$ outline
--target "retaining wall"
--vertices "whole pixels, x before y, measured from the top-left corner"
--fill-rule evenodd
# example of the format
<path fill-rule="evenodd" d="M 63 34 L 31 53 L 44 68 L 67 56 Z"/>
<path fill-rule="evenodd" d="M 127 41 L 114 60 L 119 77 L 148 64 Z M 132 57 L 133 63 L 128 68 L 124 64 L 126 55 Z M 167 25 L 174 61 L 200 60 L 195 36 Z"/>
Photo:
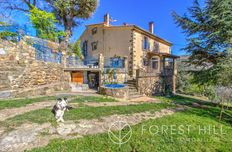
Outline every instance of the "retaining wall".
<path fill-rule="evenodd" d="M 65 76 L 64 70 L 62 64 L 40 61 L 36 60 L 35 50 L 32 46 L 28 45 L 23 41 L 16 43 L 0 39 L 0 98 L 19 97 L 33 96 L 42 95 L 48 95 L 55 91 L 64 90 L 68 90 L 69 88 L 68 81 L 69 83 L 68 77 Z"/>

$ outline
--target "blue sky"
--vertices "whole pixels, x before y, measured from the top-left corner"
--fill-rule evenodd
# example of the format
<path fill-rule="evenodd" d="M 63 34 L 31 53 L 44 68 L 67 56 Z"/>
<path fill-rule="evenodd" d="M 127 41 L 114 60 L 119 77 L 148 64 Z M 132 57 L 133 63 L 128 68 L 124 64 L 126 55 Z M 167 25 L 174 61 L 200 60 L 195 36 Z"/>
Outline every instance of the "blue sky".
<path fill-rule="evenodd" d="M 180 55 L 184 54 L 186 52 L 179 50 L 184 47 L 185 43 L 185 36 L 182 32 L 180 28 L 175 25 L 172 17 L 170 12 L 175 11 L 181 15 L 187 12 L 187 8 L 193 5 L 192 4 L 193 0 L 100 0 L 100 4 L 97 10 L 90 20 L 84 22 L 84 24 L 89 24 L 103 22 L 103 17 L 106 12 L 110 13 L 110 16 L 117 20 L 117 22 L 112 23 L 116 25 L 120 25 L 125 22 L 131 24 L 135 24 L 145 29 L 148 29 L 148 21 L 154 21 L 155 26 L 154 30 L 155 34 L 173 43 L 173 54 Z M 80 36 L 86 27 L 83 25 L 75 29 L 74 34 L 74 39 Z"/>
<path fill-rule="evenodd" d="M 148 30 L 148 23 L 153 20 L 155 25 L 154 30 L 156 35 L 169 41 L 173 43 L 172 53 L 178 55 L 182 55 L 186 53 L 180 49 L 184 47 L 186 42 L 185 40 L 185 36 L 182 32 L 180 28 L 175 25 L 173 19 L 171 15 L 172 11 L 176 11 L 177 13 L 182 15 L 187 12 L 187 8 L 191 7 L 194 0 L 100 0 L 100 4 L 97 9 L 93 16 L 88 20 L 83 22 L 81 26 L 75 28 L 73 34 L 72 41 L 76 40 L 82 34 L 85 29 L 85 24 L 93 24 L 103 22 L 103 16 L 108 12 L 112 18 L 118 21 L 113 23 L 113 24 L 117 25 L 121 25 L 125 22 L 129 24 L 134 24 Z M 17 13 L 13 18 L 20 23 L 25 23 L 25 16 L 19 16 Z"/>

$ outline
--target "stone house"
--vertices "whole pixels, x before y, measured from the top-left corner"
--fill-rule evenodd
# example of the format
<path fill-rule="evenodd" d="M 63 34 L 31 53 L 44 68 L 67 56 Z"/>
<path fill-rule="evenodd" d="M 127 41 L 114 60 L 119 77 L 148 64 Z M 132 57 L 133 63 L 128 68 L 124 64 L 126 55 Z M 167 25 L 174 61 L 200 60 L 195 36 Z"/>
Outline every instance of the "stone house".
<path fill-rule="evenodd" d="M 80 37 L 83 54 L 83 59 L 72 55 L 68 55 L 64 48 L 61 44 L 57 44 L 53 42 L 25 36 L 19 42 L 15 43 L 5 40 L 0 40 L 0 98 L 15 97 L 21 97 L 37 95 L 45 95 L 50 94 L 55 91 L 63 90 L 84 91 L 90 88 L 98 90 L 105 95 L 104 88 L 105 84 L 110 83 L 126 84 L 127 87 L 118 92 L 114 90 L 109 91 L 111 94 L 113 91 L 116 97 L 133 97 L 144 94 L 149 95 L 160 94 L 168 90 L 175 93 L 176 77 L 176 60 L 177 56 L 171 54 L 171 43 L 157 36 L 153 32 L 153 22 L 149 22 L 149 30 L 147 31 L 135 25 L 126 24 L 119 26 L 110 25 L 110 18 L 108 14 L 104 16 L 104 22 L 97 24 L 87 25 L 86 29 Z"/>
<path fill-rule="evenodd" d="M 149 31 L 145 30 L 135 25 L 126 24 L 117 26 L 110 25 L 110 18 L 108 13 L 104 17 L 104 21 L 103 23 L 87 25 L 86 29 L 80 38 L 83 52 L 85 59 L 97 58 L 101 53 L 104 57 L 105 64 L 111 63 L 109 64 L 115 63 L 116 67 L 121 66 L 120 59 L 124 59 L 123 66 L 126 72 L 126 79 L 127 83 L 131 85 L 135 85 L 138 91 L 137 93 L 150 95 L 163 92 L 168 89 L 169 89 L 175 93 L 176 69 L 175 59 L 179 57 L 172 55 L 171 50 L 172 43 L 168 42 L 168 41 L 161 38 L 154 34 L 154 26 L 153 22 L 149 22 Z"/>

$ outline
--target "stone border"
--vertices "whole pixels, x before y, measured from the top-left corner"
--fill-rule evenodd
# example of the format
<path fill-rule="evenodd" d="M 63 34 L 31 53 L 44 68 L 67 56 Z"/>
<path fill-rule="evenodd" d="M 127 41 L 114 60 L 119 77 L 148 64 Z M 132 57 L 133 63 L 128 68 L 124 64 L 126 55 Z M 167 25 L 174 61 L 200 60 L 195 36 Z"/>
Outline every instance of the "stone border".
<path fill-rule="evenodd" d="M 129 87 L 127 86 L 120 88 L 110 88 L 103 86 L 102 85 L 99 89 L 100 94 L 110 96 L 116 98 L 128 99 L 129 97 Z"/>

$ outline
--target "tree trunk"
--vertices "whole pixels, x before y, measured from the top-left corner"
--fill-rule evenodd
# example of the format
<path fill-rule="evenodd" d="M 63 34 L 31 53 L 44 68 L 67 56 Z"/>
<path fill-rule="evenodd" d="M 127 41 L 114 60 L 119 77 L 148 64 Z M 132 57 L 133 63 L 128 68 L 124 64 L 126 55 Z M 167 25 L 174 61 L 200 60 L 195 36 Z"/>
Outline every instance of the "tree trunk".
<path fill-rule="evenodd" d="M 68 49 L 69 40 L 72 34 L 72 28 L 73 22 L 73 18 L 67 19 L 67 18 L 65 15 L 63 18 L 65 29 L 66 35 L 64 39 L 64 43 L 66 51 L 67 53 Z"/>
<path fill-rule="evenodd" d="M 221 103 L 221 109 L 219 119 L 220 122 L 222 120 L 222 116 L 224 111 L 224 105 L 225 104 Z"/>
<path fill-rule="evenodd" d="M 66 35 L 64 39 L 64 43 L 66 52 L 68 51 L 68 47 L 69 41 L 71 34 L 71 30 L 70 29 L 66 29 L 66 31 L 65 29 Z"/>

